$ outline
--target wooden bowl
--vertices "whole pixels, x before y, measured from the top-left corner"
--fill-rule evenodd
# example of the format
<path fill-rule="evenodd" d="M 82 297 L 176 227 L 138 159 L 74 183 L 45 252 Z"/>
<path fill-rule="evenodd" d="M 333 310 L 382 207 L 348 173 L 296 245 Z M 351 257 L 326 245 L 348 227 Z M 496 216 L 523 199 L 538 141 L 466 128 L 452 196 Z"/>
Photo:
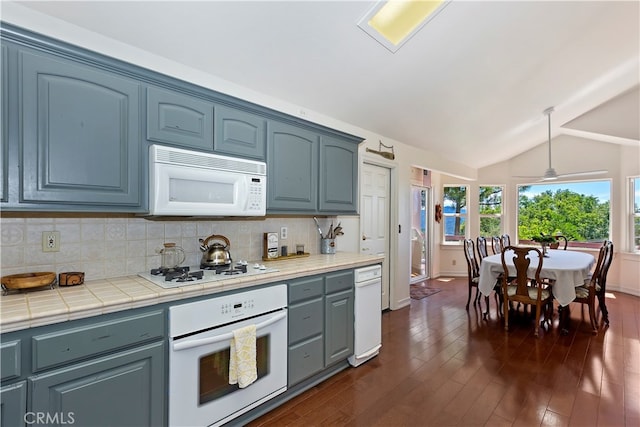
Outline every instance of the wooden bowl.
<path fill-rule="evenodd" d="M 55 272 L 37 272 L 33 273 L 25 273 L 3 276 L 0 280 L 6 289 L 25 289 L 48 285 L 52 284 L 56 278 Z"/>

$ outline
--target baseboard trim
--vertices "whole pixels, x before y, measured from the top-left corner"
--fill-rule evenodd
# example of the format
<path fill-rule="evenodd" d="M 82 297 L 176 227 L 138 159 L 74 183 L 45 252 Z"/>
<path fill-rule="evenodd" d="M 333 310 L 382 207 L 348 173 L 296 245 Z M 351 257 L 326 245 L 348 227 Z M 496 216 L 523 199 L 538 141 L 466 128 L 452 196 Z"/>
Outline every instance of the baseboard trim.
<path fill-rule="evenodd" d="M 640 290 L 636 288 L 632 288 L 613 284 L 608 284 L 607 289 L 607 290 L 617 292 L 619 292 L 635 296 L 640 297 Z"/>

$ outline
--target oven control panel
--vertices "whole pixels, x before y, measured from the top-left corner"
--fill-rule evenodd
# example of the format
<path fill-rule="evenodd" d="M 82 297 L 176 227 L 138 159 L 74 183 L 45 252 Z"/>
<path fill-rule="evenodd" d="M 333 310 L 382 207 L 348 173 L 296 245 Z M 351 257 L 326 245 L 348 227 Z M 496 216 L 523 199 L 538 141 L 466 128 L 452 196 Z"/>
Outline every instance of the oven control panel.
<path fill-rule="evenodd" d="M 193 333 L 198 331 L 223 325 L 232 322 L 259 315 L 287 307 L 287 285 L 282 283 L 277 285 L 251 290 L 240 291 L 236 293 L 214 297 L 194 302 L 176 305 L 169 307 L 169 322 L 170 336 L 175 337 Z"/>
<path fill-rule="evenodd" d="M 232 315 L 238 315 L 243 314 L 250 311 L 251 309 L 255 308 L 255 299 L 245 299 L 241 301 L 229 303 L 222 303 L 221 308 L 221 314 L 224 315 L 230 314 Z"/>

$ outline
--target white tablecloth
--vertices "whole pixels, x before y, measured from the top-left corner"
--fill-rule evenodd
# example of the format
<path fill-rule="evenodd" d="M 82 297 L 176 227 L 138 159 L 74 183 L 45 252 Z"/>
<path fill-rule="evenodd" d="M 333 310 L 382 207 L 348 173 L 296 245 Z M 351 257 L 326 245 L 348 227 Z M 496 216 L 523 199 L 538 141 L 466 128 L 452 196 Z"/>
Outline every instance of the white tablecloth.
<path fill-rule="evenodd" d="M 554 296 L 561 306 L 566 306 L 576 298 L 575 287 L 583 285 L 596 260 L 591 254 L 576 251 L 548 250 L 549 256 L 543 259 L 543 266 L 540 274 L 541 278 L 553 279 L 556 281 L 552 289 Z M 493 289 L 499 275 L 504 272 L 501 260 L 501 254 L 485 257 L 480 264 L 479 290 L 484 295 L 489 295 Z M 505 260 L 511 276 L 515 276 L 512 251 L 508 251 L 505 255 Z M 537 254 L 531 252 L 531 263 L 528 270 L 532 278 L 538 265 L 538 259 Z"/>

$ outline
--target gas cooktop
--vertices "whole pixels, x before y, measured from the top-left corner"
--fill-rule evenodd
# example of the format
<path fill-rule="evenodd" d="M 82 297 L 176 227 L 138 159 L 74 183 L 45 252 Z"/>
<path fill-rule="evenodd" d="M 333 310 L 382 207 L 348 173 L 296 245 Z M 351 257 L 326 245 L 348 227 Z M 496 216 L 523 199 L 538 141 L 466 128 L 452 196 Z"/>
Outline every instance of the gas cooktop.
<path fill-rule="evenodd" d="M 249 265 L 245 262 L 241 262 L 230 265 L 220 266 L 183 266 L 169 269 L 163 268 L 153 269 L 148 272 L 137 273 L 139 276 L 163 288 L 173 288 L 218 281 L 240 276 L 252 276 L 279 271 L 274 268 L 268 268 L 264 265 L 260 264 L 255 264 Z"/>

